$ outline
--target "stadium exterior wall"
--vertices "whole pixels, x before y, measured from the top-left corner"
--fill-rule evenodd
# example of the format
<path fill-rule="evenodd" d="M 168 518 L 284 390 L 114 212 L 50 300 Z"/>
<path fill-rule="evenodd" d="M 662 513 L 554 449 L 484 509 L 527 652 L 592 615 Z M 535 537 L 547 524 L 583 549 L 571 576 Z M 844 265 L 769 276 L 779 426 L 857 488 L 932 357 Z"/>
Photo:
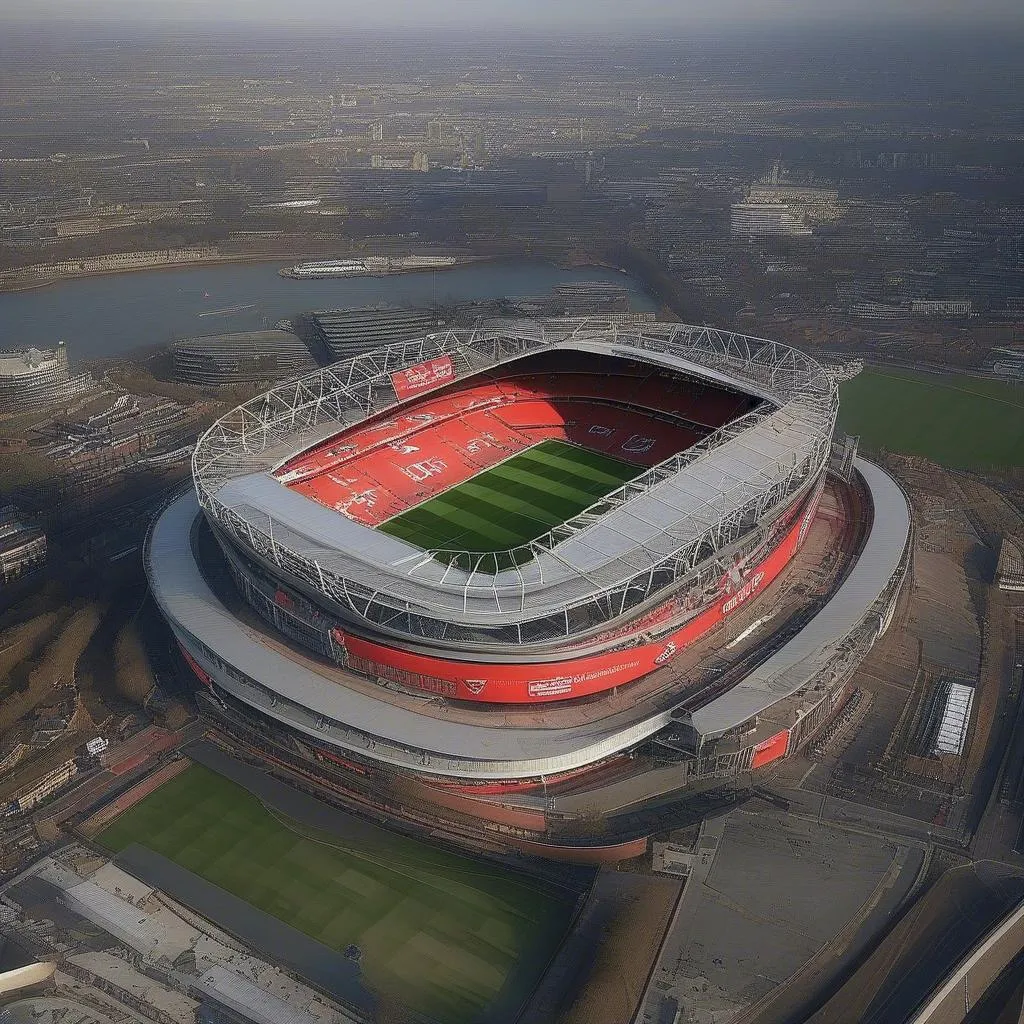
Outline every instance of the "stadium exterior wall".
<path fill-rule="evenodd" d="M 576 770 L 632 748 L 673 723 L 673 716 L 663 711 L 639 715 L 636 722 L 576 735 L 557 733 L 557 743 L 537 745 L 540 733 L 525 746 L 514 729 L 509 737 L 512 747 L 506 752 L 494 746 L 502 729 L 477 752 L 464 744 L 476 745 L 473 726 L 458 728 L 460 753 L 456 754 L 426 721 L 403 737 L 381 730 L 382 721 L 377 716 L 360 724 L 338 708 L 339 719 L 329 719 L 326 704 L 320 711 L 295 701 L 298 693 L 279 671 L 307 671 L 262 645 L 241 623 L 228 628 L 225 612 L 204 589 L 196 565 L 189 566 L 188 540 L 172 522 L 191 523 L 197 512 L 194 499 L 189 503 L 177 500 L 155 524 L 146 548 L 146 564 L 155 595 L 199 681 L 214 695 L 219 693 L 238 702 L 248 715 L 283 733 L 313 738 L 317 744 L 363 764 L 377 764 L 427 779 L 472 781 L 527 780 Z M 820 680 L 828 682 L 819 699 L 803 704 L 790 728 L 789 754 L 803 746 L 840 706 L 849 675 L 888 625 L 909 564 L 909 537 L 900 542 L 900 562 L 876 566 L 877 580 L 857 599 L 865 602 L 849 632 L 830 638 L 827 650 L 799 675 L 801 690 L 811 696 Z M 680 787 L 703 778 L 727 778 L 751 769 L 758 743 L 723 753 L 715 750 L 680 763 Z M 249 652 L 239 661 L 248 672 L 225 659 L 191 633 L 190 628 L 223 651 Z M 511 758 L 511 748 L 519 749 L 518 759 Z"/>
<path fill-rule="evenodd" d="M 805 503 L 798 519 L 796 508 L 783 518 L 790 521 L 782 538 L 748 574 L 738 589 L 723 585 L 709 605 L 678 628 L 652 643 L 642 644 L 611 652 L 550 662 L 529 661 L 514 663 L 461 661 L 416 653 L 354 635 L 300 616 L 293 602 L 290 607 L 257 598 L 257 593 L 236 564 L 232 566 L 247 602 L 273 625 L 309 646 L 311 634 L 319 636 L 316 648 L 336 662 L 366 675 L 453 699 L 473 702 L 523 704 L 544 703 L 595 695 L 625 685 L 657 669 L 684 648 L 701 639 L 744 604 L 769 587 L 795 555 L 816 509 L 817 490 Z M 302 623 L 300 630 L 288 629 L 287 619 Z"/>
<path fill-rule="evenodd" d="M 770 658 L 783 661 L 780 678 L 767 677 L 733 707 L 721 696 L 647 707 L 642 703 L 574 726 L 515 725 L 498 710 L 465 710 L 466 719 L 430 712 L 408 690 L 480 704 L 545 704 L 597 694 L 649 674 L 767 588 L 804 542 L 821 494 L 835 421 L 835 387 L 816 363 L 775 343 L 662 324 L 657 335 L 564 337 L 564 324 L 533 336 L 519 325 L 465 337 L 452 335 L 343 364 L 241 407 L 212 430 L 193 461 L 197 495 L 177 499 L 156 522 L 146 545 L 146 567 L 158 601 L 195 675 L 229 714 L 249 719 L 264 734 L 290 736 L 292 744 L 332 750 L 358 775 L 378 768 L 434 785 L 489 783 L 498 786 L 579 771 L 634 749 L 662 731 L 683 726 L 698 734 L 691 756 L 680 761 L 679 786 L 754 770 L 794 751 L 840 706 L 849 671 L 891 620 L 898 537 L 876 554 L 842 615 L 813 637 L 814 656 L 784 654 L 797 646 L 791 639 Z M 317 563 L 322 548 L 286 546 L 300 536 L 266 510 L 229 505 L 225 485 L 243 477 L 262 477 L 292 454 L 394 405 L 393 373 L 441 364 L 460 379 L 553 345 L 637 358 L 728 385 L 731 375 L 776 408 L 736 430 L 732 451 L 767 433 L 779 439 L 751 456 L 772 458 L 771 472 L 752 471 L 731 504 L 703 497 L 700 507 L 711 528 L 699 523 L 669 542 L 700 543 L 684 557 L 669 547 L 645 555 L 674 562 L 670 579 L 648 587 L 639 605 L 614 604 L 612 597 L 626 576 L 567 577 L 557 597 L 609 603 L 604 623 L 581 643 L 553 636 L 540 649 L 497 643 L 481 652 L 454 640 L 431 646 L 412 633 L 390 636 L 367 619 L 339 617 L 331 603 L 338 591 L 324 579 L 333 566 L 337 582 L 354 563 L 343 550 L 330 565 Z M 276 630 L 339 667 L 327 671 L 236 619 L 235 596 L 221 596 L 201 563 L 198 528 L 202 511 L 243 596 Z M 414 606 L 423 594 L 470 604 L 471 598 L 426 575 L 415 578 L 384 560 L 378 578 Z M 680 460 L 622 499 L 643 504 L 651 490 L 685 477 L 690 463 Z M 867 490 L 892 497 L 896 485 L 878 468 L 868 473 Z M 726 463 L 709 446 L 701 454 L 714 469 L 712 492 Z M 671 600 L 674 614 L 646 628 L 643 617 Z M 500 623 L 512 622 L 520 609 L 507 610 L 489 582 Z M 398 700 L 373 684 L 399 683 L 406 693 Z M 522 606 L 533 600 L 532 582 L 520 579 Z M 570 527 L 558 538 L 574 543 L 587 527 Z M 698 578 L 693 600 L 678 598 Z M 717 708 L 704 727 L 705 704 Z"/>

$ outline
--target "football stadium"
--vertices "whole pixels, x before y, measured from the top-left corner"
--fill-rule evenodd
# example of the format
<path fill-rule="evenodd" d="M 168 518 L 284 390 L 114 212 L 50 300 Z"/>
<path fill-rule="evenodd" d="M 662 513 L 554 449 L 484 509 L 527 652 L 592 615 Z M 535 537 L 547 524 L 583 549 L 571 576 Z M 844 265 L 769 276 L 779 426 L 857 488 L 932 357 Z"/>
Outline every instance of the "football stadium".
<path fill-rule="evenodd" d="M 145 559 L 151 587 L 205 711 L 230 743 L 338 801 L 472 845 L 587 860 L 613 860 L 641 853 L 662 812 L 751 778 L 806 744 L 844 705 L 852 672 L 893 617 L 909 561 L 911 522 L 904 492 L 882 468 L 857 456 L 855 440 L 835 437 L 839 392 L 834 375 L 805 354 L 774 341 L 678 323 L 621 324 L 577 319 L 490 320 L 387 346 L 279 385 L 219 419 L 200 440 L 193 456 L 193 487 L 168 505 L 149 532 Z"/>

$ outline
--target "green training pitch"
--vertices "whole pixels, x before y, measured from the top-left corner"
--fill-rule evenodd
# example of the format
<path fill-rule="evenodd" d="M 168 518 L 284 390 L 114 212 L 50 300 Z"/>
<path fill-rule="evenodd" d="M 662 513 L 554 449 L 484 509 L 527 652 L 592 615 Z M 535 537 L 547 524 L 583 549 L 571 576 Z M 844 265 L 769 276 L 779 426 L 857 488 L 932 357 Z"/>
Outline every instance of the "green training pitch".
<path fill-rule="evenodd" d="M 865 449 L 883 449 L 923 456 L 950 468 L 979 469 L 1024 466 L 1024 388 L 1006 383 L 963 375 L 934 375 L 894 369 L 867 368 L 855 378 L 842 384 L 839 426 L 846 433 L 860 435 Z"/>
<path fill-rule="evenodd" d="M 424 549 L 449 549 L 483 553 L 502 552 L 543 536 L 547 531 L 575 515 L 640 473 L 642 467 L 554 439 L 544 441 L 397 515 L 377 528 Z"/>
<path fill-rule="evenodd" d="M 250 792 L 202 766 L 193 765 L 115 820 L 100 836 L 100 842 L 114 852 L 138 842 L 339 952 L 353 942 L 361 948 L 363 976 L 371 989 L 446 1024 L 472 1022 L 501 995 L 501 1005 L 515 1006 L 530 993 L 539 973 L 560 942 L 572 912 L 572 896 L 497 867 L 435 848 L 382 829 L 361 830 L 359 840 L 313 829 L 268 811 Z"/>

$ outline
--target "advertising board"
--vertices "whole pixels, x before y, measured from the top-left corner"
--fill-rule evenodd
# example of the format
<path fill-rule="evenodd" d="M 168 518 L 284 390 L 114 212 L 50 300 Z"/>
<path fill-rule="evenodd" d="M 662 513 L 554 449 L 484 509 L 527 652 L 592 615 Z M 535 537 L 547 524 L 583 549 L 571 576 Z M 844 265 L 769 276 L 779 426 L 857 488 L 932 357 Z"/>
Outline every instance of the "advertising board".
<path fill-rule="evenodd" d="M 714 602 L 673 632 L 656 641 L 608 653 L 580 657 L 553 663 L 483 663 L 442 658 L 395 649 L 351 634 L 335 635 L 336 641 L 346 646 L 350 666 L 367 674 L 449 698 L 488 703 L 543 703 L 592 695 L 629 683 L 670 662 L 682 649 L 695 642 L 771 584 L 796 553 L 803 521 L 796 517 L 778 543 L 758 563 L 744 567 L 744 574 L 737 583 L 724 582 Z"/>
<path fill-rule="evenodd" d="M 454 380 L 455 374 L 452 358 L 446 355 L 427 360 L 408 368 L 392 373 L 391 378 L 397 398 L 401 401 L 420 393 Z"/>
<path fill-rule="evenodd" d="M 751 766 L 751 770 L 759 768 L 785 755 L 788 748 L 790 733 L 788 729 L 783 729 L 755 747 Z"/>

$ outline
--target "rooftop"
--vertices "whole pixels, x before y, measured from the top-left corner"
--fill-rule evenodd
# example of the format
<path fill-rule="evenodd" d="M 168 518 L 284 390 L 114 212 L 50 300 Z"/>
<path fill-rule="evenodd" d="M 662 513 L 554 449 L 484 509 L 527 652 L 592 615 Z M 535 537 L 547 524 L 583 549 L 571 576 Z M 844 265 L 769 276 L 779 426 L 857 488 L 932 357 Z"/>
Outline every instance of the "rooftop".
<path fill-rule="evenodd" d="M 31 375 L 54 368 L 57 364 L 57 353 L 52 350 L 29 349 L 22 351 L 0 351 L 0 377 L 14 377 Z"/>

